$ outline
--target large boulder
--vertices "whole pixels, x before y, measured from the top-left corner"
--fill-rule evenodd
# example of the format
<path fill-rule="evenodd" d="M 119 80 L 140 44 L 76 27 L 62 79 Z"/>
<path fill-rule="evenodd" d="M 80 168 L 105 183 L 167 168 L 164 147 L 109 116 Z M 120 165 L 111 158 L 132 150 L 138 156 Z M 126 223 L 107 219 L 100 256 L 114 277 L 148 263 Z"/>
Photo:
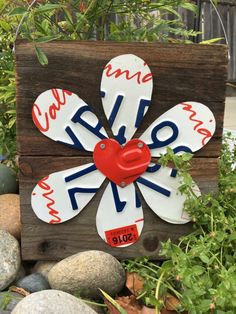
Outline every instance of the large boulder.
<path fill-rule="evenodd" d="M 0 195 L 0 229 L 8 231 L 11 234 L 18 239 L 20 239 L 21 230 L 20 215 L 20 202 L 19 195 L 15 194 L 3 194 L 5 195 Z"/>
<path fill-rule="evenodd" d="M 20 253 L 20 249 L 18 241 L 11 235 L 6 231 L 0 230 L 0 291 L 4 290 L 7 287 L 13 282 L 17 275 L 20 267 L 21 262 Z"/>
<path fill-rule="evenodd" d="M 11 314 L 67 314 L 65 313 L 72 314 L 96 314 L 96 312 L 83 302 L 77 298 L 69 294 L 62 291 L 54 290 L 44 290 L 31 294 L 18 303 L 14 309 Z"/>
<path fill-rule="evenodd" d="M 87 251 L 73 255 L 59 262 L 49 271 L 48 278 L 51 288 L 73 293 L 79 293 L 80 296 L 86 298 L 97 298 L 101 295 L 99 288 L 111 295 L 115 295 L 123 288 L 125 281 L 125 272 L 118 260 L 110 254 L 101 251 L 92 251 Z"/>
<path fill-rule="evenodd" d="M 0 195 L 2 194 L 17 193 L 18 191 L 18 185 L 15 172 L 10 168 L 5 165 L 0 163 Z"/>

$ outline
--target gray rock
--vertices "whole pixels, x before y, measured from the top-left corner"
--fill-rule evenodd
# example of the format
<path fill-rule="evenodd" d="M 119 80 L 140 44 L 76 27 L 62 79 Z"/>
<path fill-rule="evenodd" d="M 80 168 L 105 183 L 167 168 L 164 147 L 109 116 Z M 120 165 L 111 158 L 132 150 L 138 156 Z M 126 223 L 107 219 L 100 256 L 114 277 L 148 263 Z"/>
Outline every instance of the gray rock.
<path fill-rule="evenodd" d="M 21 294 L 14 292 L 0 292 L 0 314 L 1 314 L 1 310 L 4 311 L 12 311 L 17 304 L 24 298 Z"/>
<path fill-rule="evenodd" d="M 40 273 L 47 279 L 48 274 L 50 270 L 58 261 L 38 261 L 34 266 L 32 271 L 33 273 L 36 272 Z"/>
<path fill-rule="evenodd" d="M 20 302 L 17 305 L 12 312 L 12 314 L 95 314 L 97 313 L 80 300 L 77 298 L 69 294 L 62 291 L 54 290 L 46 290 L 34 293 L 26 297 Z"/>
<path fill-rule="evenodd" d="M 57 263 L 49 272 L 48 277 L 49 283 L 52 288 L 72 293 L 79 293 L 81 297 L 88 298 L 97 298 L 101 296 L 99 289 L 100 288 L 105 291 L 110 295 L 115 295 L 123 288 L 125 281 L 125 272 L 118 260 L 109 254 L 101 251 L 97 251 L 87 251 L 73 255 Z"/>
<path fill-rule="evenodd" d="M 0 230 L 0 291 L 4 290 L 7 287 L 13 282 L 16 277 L 19 270 L 21 261 L 20 254 L 20 249 L 18 241 L 11 235 L 6 231 Z"/>
<path fill-rule="evenodd" d="M 42 274 L 38 273 L 33 273 L 21 279 L 16 282 L 16 286 L 22 288 L 31 293 L 40 291 L 50 289 L 50 288 L 49 284 L 47 280 Z"/>

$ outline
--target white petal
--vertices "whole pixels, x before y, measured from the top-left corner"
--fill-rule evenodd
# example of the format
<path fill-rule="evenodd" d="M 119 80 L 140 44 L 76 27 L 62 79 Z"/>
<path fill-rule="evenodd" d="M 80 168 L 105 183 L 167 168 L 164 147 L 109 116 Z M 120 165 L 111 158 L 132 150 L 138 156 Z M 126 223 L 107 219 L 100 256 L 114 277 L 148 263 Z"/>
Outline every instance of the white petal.
<path fill-rule="evenodd" d="M 34 104 L 32 110 L 32 115 L 34 123 L 41 133 L 55 141 L 61 142 L 78 149 L 89 151 L 93 151 L 95 145 L 101 140 L 107 138 L 106 132 L 95 115 L 84 101 L 75 94 L 65 90 L 57 89 L 52 89 L 46 91 L 39 95 Z"/>
<path fill-rule="evenodd" d="M 128 246 L 132 244 L 137 241 L 141 233 L 143 227 L 144 221 L 143 212 L 140 201 L 136 192 L 134 184 L 129 184 L 126 188 L 121 188 L 113 183 L 111 181 L 106 188 L 103 195 L 101 200 L 99 206 L 97 213 L 96 221 L 98 233 L 105 242 L 111 246 L 124 247 Z"/>
<path fill-rule="evenodd" d="M 150 69 L 142 59 L 132 54 L 124 54 L 126 55 L 121 55 L 114 58 L 106 65 L 103 72 L 101 84 L 101 96 L 104 110 L 114 135 L 119 143 L 122 144 L 131 139 L 136 130 L 139 126 L 150 105 L 153 85 L 152 76 Z"/>
<path fill-rule="evenodd" d="M 214 133 L 216 125 L 214 116 L 208 107 L 200 103 L 194 102 L 185 102 L 177 105 L 163 114 L 156 120 L 152 123 L 140 138 L 142 140 L 148 145 L 151 150 L 151 154 L 153 157 L 157 157 L 161 154 L 165 154 L 167 146 L 168 146 L 174 150 L 176 154 L 180 154 L 186 151 L 189 152 L 194 152 L 202 148 L 210 140 Z"/>
<path fill-rule="evenodd" d="M 58 172 L 53 173 L 39 181 L 32 192 L 31 199 L 31 204 L 34 211 L 38 218 L 48 223 L 62 223 L 78 215 L 81 211 L 89 202 L 93 197 L 101 185 L 105 178 L 96 168 L 94 164 L 90 163 L 85 165 Z"/>
<path fill-rule="evenodd" d="M 181 194 L 178 190 L 181 184 L 181 178 L 178 177 L 176 170 L 166 167 L 152 166 L 152 172 L 146 172 L 136 181 L 144 198 L 150 208 L 161 218 L 166 221 L 170 223 L 177 224 L 185 224 L 191 220 L 187 213 L 183 211 L 184 203 L 186 199 L 186 196 Z M 194 187 L 194 193 L 198 196 L 200 195 L 200 191 L 196 184 Z M 150 167 L 148 170 L 150 171 Z"/>

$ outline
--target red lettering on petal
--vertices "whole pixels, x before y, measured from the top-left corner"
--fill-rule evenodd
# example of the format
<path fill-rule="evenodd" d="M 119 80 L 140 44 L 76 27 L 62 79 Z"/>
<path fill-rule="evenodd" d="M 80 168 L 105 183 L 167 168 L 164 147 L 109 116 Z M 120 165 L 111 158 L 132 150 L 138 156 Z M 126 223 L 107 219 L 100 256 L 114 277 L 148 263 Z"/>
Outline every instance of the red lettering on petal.
<path fill-rule="evenodd" d="M 44 114 L 45 118 L 45 122 L 46 124 L 47 125 L 43 126 L 38 119 L 37 114 L 38 116 L 42 116 L 42 115 L 41 111 L 36 103 L 33 106 L 32 110 L 32 114 L 33 120 L 38 129 L 42 132 L 45 132 L 49 130 L 49 123 L 48 114 L 46 113 Z M 37 113 L 34 111 L 37 110 Z"/>
<path fill-rule="evenodd" d="M 49 175 L 38 182 L 38 186 L 44 190 L 48 191 L 44 193 L 41 195 L 49 201 L 46 205 L 49 211 L 49 215 L 53 216 L 54 218 L 50 220 L 49 224 L 59 223 L 61 222 L 61 218 L 58 216 L 59 212 L 55 209 L 53 207 L 55 204 L 55 200 L 54 202 L 53 198 L 49 197 L 49 195 L 53 194 L 54 190 L 51 188 L 49 184 L 44 181 L 47 181 L 49 177 Z"/>

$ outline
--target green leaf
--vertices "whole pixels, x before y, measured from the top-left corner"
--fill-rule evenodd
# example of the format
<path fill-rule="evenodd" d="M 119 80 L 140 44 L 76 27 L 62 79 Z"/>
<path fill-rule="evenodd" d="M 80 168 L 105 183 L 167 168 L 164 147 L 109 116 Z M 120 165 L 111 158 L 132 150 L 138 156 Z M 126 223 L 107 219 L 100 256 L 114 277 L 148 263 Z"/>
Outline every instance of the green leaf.
<path fill-rule="evenodd" d="M 48 65 L 48 60 L 46 55 L 42 50 L 41 48 L 37 47 L 35 47 L 35 51 L 38 59 L 41 65 L 43 66 Z"/>
<path fill-rule="evenodd" d="M 233 241 L 236 240 L 236 232 L 232 232 L 234 233 L 231 233 L 229 237 L 229 241 Z"/>
<path fill-rule="evenodd" d="M 127 313 L 114 299 L 101 289 L 99 289 L 105 298 L 121 313 L 119 314 L 127 314 Z"/>
<path fill-rule="evenodd" d="M 10 24 L 3 20 L 0 20 L 0 26 L 3 30 L 7 32 L 10 31 Z"/>
<path fill-rule="evenodd" d="M 26 13 L 27 12 L 27 8 L 23 7 L 17 7 L 13 9 L 9 14 L 9 16 L 22 15 Z"/>
<path fill-rule="evenodd" d="M 203 252 L 201 253 L 200 253 L 199 257 L 202 261 L 203 262 L 207 264 L 209 264 L 210 261 L 208 257 L 207 258 L 207 254 L 206 256 Z"/>
<path fill-rule="evenodd" d="M 200 42 L 200 44 L 212 44 L 217 42 L 223 39 L 226 39 L 223 37 L 219 37 L 221 38 L 215 38 L 207 40 Z"/>
<path fill-rule="evenodd" d="M 41 5 L 38 7 L 37 8 L 35 11 L 35 13 L 44 13 L 50 11 L 56 10 L 57 9 L 61 9 L 63 6 L 60 4 L 44 4 L 46 5 Z"/>
<path fill-rule="evenodd" d="M 196 265 L 192 267 L 191 270 L 191 271 L 193 275 L 198 276 L 204 273 L 206 269 L 203 267 L 199 265 Z"/>
<path fill-rule="evenodd" d="M 38 38 L 35 40 L 33 41 L 39 43 L 44 43 L 52 41 L 57 39 L 60 38 L 60 35 L 55 35 L 50 36 L 47 36 Z"/>

